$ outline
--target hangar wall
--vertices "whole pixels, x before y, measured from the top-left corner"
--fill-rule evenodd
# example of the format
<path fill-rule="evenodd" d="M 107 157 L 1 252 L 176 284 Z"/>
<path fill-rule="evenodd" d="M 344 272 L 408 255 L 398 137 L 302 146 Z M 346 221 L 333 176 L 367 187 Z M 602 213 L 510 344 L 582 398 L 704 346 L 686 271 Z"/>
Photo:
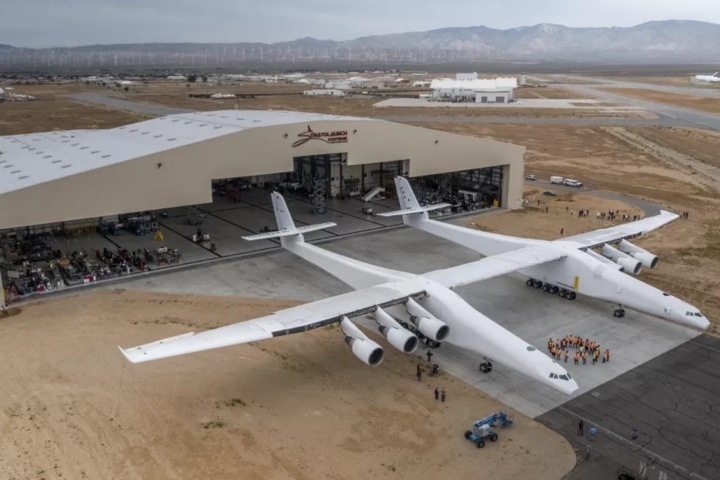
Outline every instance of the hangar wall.
<path fill-rule="evenodd" d="M 348 165 L 355 165 L 409 159 L 411 177 L 506 164 L 502 207 L 517 208 L 521 206 L 525 147 L 499 142 L 381 121 L 363 120 L 332 120 L 253 128 L 78 174 L 0 195 L 0 229 L 67 221 L 212 202 L 211 180 L 217 179 L 271 174 L 293 171 L 293 157 L 348 152 Z M 330 143 L 317 139 L 309 139 L 304 145 L 292 146 L 310 126 L 314 133 L 347 131 L 347 143 Z"/>

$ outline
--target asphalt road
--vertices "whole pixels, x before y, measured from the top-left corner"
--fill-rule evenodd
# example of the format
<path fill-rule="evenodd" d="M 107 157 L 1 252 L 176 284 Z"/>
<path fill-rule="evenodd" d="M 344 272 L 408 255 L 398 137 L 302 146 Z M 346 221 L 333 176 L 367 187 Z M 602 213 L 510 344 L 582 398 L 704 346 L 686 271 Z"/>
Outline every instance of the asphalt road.
<path fill-rule="evenodd" d="M 586 393 L 544 414 L 536 419 L 565 436 L 582 454 L 577 469 L 567 478 L 588 480 L 617 478 L 617 471 L 622 465 L 650 480 L 665 480 L 680 479 L 711 480 L 720 479 L 720 339 L 705 335 L 701 335 Z M 589 426 L 597 426 L 598 434 L 594 442 L 588 439 Z M 581 418 L 585 423 L 585 436 L 578 436 L 578 423 Z M 590 461 L 584 461 L 585 445 L 591 445 Z M 639 429 L 639 437 L 634 443 L 630 436 L 633 428 Z"/>

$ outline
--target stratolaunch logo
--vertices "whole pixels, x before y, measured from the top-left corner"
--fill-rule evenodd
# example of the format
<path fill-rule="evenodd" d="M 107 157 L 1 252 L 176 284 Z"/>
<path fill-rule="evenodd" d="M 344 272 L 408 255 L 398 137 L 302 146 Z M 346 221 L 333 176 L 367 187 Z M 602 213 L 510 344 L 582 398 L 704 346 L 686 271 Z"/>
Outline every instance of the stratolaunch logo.
<path fill-rule="evenodd" d="M 308 124 L 307 131 L 298 134 L 299 140 L 295 141 L 292 145 L 293 148 L 300 146 L 311 140 L 318 140 L 327 143 L 347 143 L 348 141 L 347 131 L 318 132 L 314 132 Z"/>

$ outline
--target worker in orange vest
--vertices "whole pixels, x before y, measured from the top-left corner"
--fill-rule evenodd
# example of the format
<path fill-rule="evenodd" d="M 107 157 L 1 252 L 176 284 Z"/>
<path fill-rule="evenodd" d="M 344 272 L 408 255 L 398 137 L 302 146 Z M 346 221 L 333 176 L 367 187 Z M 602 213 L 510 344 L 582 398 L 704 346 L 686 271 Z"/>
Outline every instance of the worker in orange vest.
<path fill-rule="evenodd" d="M 602 353 L 602 363 L 606 363 L 607 357 L 606 353 Z"/>
<path fill-rule="evenodd" d="M 587 351 L 585 351 L 582 356 L 583 358 L 583 364 L 586 365 L 587 361 L 588 354 Z"/>
<path fill-rule="evenodd" d="M 556 351 L 554 347 L 554 346 L 555 345 L 551 346 L 551 350 L 550 351 L 552 358 L 555 358 L 556 356 Z"/>
<path fill-rule="evenodd" d="M 579 364 L 579 358 L 580 356 L 578 352 L 577 351 L 574 355 L 574 364 L 577 365 Z"/>
<path fill-rule="evenodd" d="M 609 362 L 610 358 L 610 351 L 609 349 L 607 350 L 606 351 L 607 362 Z"/>
<path fill-rule="evenodd" d="M 566 350 L 564 355 L 565 363 L 569 362 L 568 361 L 569 356 L 569 352 Z"/>

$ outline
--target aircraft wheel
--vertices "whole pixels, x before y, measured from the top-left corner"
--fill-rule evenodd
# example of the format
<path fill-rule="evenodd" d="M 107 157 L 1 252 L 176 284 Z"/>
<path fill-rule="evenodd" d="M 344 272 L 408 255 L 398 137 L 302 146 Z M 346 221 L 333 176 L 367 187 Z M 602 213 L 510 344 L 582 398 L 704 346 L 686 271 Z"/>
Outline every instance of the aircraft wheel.
<path fill-rule="evenodd" d="M 576 293 L 571 291 L 566 295 L 566 299 L 570 300 L 574 300 L 576 297 Z"/>
<path fill-rule="evenodd" d="M 529 279 L 526 281 L 526 285 L 529 287 L 534 287 L 535 285 L 535 281 L 533 279 Z"/>
<path fill-rule="evenodd" d="M 620 318 L 624 317 L 625 313 L 626 312 L 622 309 L 617 309 L 616 311 L 615 309 L 614 315 L 615 317 Z"/>
<path fill-rule="evenodd" d="M 551 287 L 551 292 L 552 294 L 556 294 L 560 291 L 559 287 L 555 286 Z"/>
<path fill-rule="evenodd" d="M 539 289 L 543 287 L 543 282 L 541 281 L 535 281 L 534 286 L 534 288 Z"/>
<path fill-rule="evenodd" d="M 565 298 L 569 292 L 567 290 L 563 289 L 559 291 L 558 294 L 561 298 Z"/>
<path fill-rule="evenodd" d="M 550 287 L 546 284 L 545 283 L 542 287 L 542 290 L 547 293 L 549 291 Z"/>

